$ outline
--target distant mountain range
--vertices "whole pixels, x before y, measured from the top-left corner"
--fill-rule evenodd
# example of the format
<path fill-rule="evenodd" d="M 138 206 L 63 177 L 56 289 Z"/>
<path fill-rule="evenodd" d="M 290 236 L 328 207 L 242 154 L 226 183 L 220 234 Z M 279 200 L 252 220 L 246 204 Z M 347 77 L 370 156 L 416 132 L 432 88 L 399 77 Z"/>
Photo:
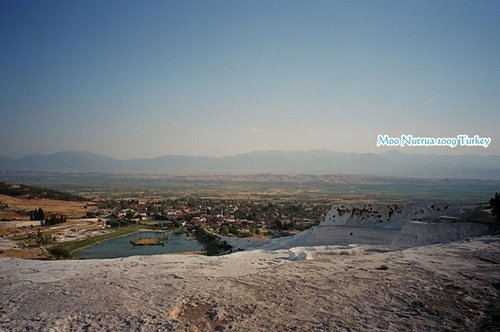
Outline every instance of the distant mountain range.
<path fill-rule="evenodd" d="M 500 179 L 500 156 L 488 156 L 466 155 L 457 156 L 401 153 L 394 151 L 379 154 L 369 153 L 342 153 L 325 150 L 313 150 L 309 151 L 260 151 L 221 157 L 169 155 L 153 158 L 122 160 L 87 152 L 61 152 L 48 155 L 35 154 L 15 159 L 0 156 L 0 170 L 27 170 L 63 172 L 148 173 L 193 174 L 257 174 L 261 173 L 284 174 L 344 174 L 436 178 L 455 178 Z"/>

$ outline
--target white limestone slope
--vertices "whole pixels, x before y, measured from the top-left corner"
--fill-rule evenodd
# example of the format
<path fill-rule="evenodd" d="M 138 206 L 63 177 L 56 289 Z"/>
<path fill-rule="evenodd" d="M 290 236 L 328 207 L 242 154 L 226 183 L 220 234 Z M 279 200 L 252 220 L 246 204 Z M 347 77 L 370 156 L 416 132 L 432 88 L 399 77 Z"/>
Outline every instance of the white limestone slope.
<path fill-rule="evenodd" d="M 372 245 L 401 248 L 454 241 L 489 233 L 492 229 L 490 212 L 479 205 L 465 205 L 461 203 L 425 201 L 406 205 L 390 204 L 357 204 L 353 205 L 341 204 L 335 204 L 320 224 L 293 236 L 263 241 L 254 241 L 247 239 L 241 239 L 223 238 L 237 249 L 253 249 L 257 248 L 270 250 L 331 245 L 341 246 Z"/>

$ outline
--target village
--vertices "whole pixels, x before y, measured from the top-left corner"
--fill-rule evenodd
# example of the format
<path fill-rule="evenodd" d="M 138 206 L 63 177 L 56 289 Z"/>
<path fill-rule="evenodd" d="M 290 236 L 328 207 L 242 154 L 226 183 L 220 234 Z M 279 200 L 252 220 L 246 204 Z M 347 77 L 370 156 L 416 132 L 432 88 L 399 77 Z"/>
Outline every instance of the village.
<path fill-rule="evenodd" d="M 0 249 L 0 254 L 4 256 L 30 258 L 69 258 L 78 249 L 116 237 L 147 231 L 183 234 L 188 239 L 195 239 L 204 244 L 206 253 L 219 254 L 227 252 L 230 248 L 219 238 L 223 237 L 267 239 L 293 235 L 320 223 L 331 208 L 333 199 L 289 199 L 237 197 L 221 196 L 205 197 L 194 195 L 168 195 L 156 193 L 131 193 L 116 190 L 113 194 L 96 192 L 90 194 L 80 191 L 73 194 L 31 186 L 0 183 L 0 233 L 3 243 Z"/>
<path fill-rule="evenodd" d="M 159 200 L 143 200 L 133 199 L 116 201 L 108 200 L 97 202 L 95 211 L 87 211 L 87 217 L 107 219 L 107 224 L 113 226 L 120 226 L 128 222 L 152 224 L 169 228 L 181 228 L 189 231 L 199 226 L 203 227 L 212 232 L 220 235 L 240 237 L 278 237 L 290 235 L 314 226 L 324 219 L 326 213 L 331 207 L 332 202 L 327 200 L 313 201 L 288 201 L 246 200 L 240 199 L 228 200 L 187 196 L 187 197 Z"/>

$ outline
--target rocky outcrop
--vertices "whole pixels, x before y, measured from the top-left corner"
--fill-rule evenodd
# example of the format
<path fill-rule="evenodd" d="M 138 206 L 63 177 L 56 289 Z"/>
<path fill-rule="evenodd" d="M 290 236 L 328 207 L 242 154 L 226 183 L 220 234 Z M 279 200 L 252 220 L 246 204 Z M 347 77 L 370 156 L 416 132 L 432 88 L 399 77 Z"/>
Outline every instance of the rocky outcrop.
<path fill-rule="evenodd" d="M 245 248 L 259 247 L 272 250 L 308 246 L 361 244 L 370 245 L 380 245 L 400 248 L 455 241 L 486 234 L 491 233 L 494 229 L 490 212 L 479 205 L 466 204 L 447 202 L 419 202 L 406 205 L 398 204 L 335 204 L 326 216 L 322 223 L 296 235 L 278 239 L 274 239 L 267 243 L 249 243 Z"/>

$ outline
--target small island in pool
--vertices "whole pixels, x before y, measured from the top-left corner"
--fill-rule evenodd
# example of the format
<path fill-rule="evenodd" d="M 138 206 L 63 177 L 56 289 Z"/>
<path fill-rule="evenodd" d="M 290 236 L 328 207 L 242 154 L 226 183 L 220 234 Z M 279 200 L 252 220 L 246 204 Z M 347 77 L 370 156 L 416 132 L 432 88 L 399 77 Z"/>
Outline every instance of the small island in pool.
<path fill-rule="evenodd" d="M 155 245 L 159 245 L 164 246 L 167 239 L 166 237 L 146 237 L 137 239 L 133 240 L 130 240 L 130 243 L 135 246 L 142 246 Z"/>

